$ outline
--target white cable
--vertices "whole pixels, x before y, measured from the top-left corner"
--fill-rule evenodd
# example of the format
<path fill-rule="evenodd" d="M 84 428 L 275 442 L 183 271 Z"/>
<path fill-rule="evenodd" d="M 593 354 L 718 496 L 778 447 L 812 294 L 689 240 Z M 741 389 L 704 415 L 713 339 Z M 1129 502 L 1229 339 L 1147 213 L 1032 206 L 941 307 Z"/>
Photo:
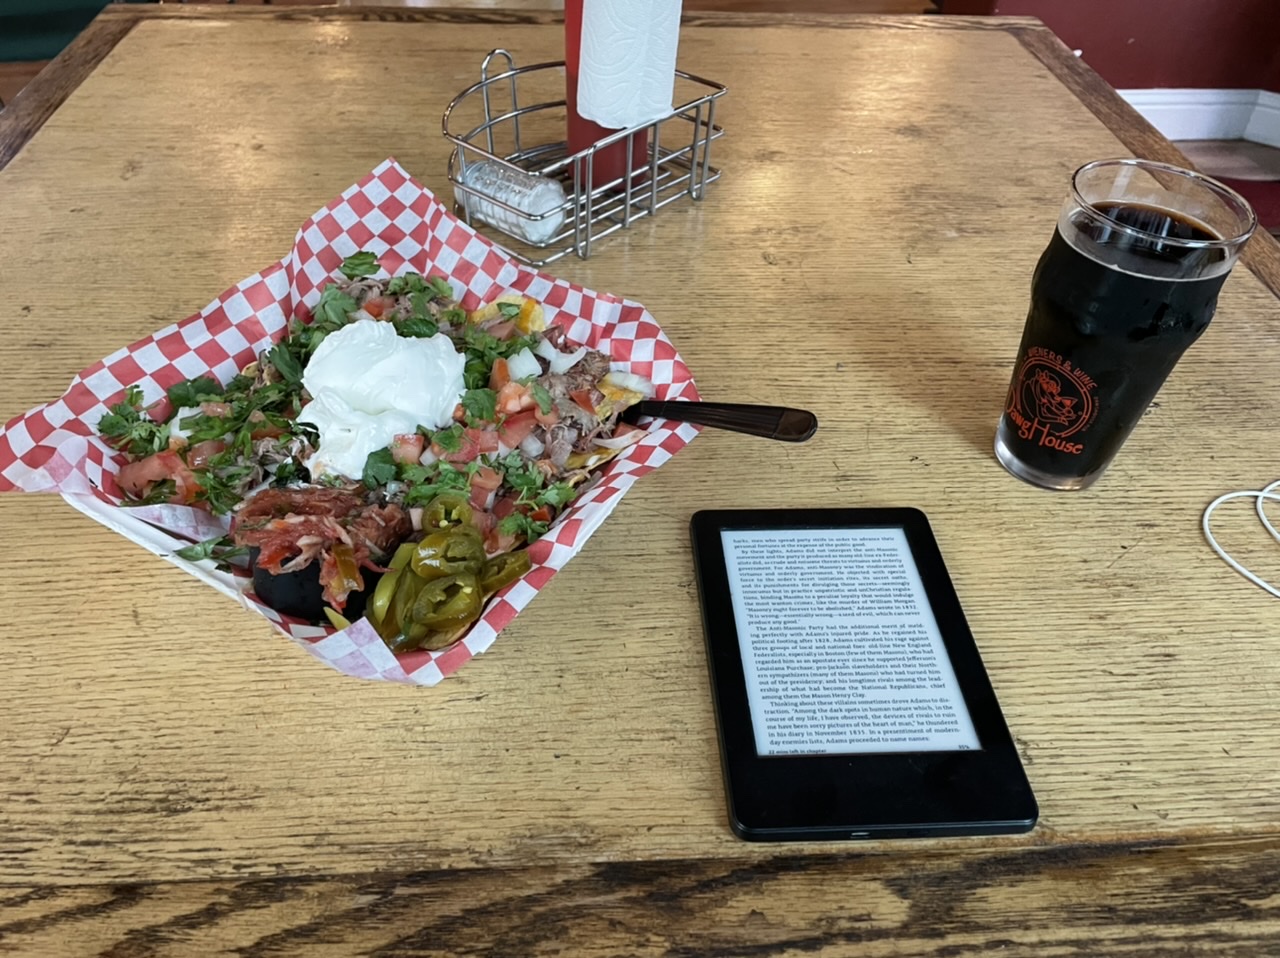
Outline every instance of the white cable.
<path fill-rule="evenodd" d="M 1280 479 L 1263 488 L 1262 493 L 1264 494 L 1258 498 L 1256 502 L 1256 511 L 1263 525 L 1276 540 L 1280 542 L 1280 533 L 1271 523 L 1263 511 L 1262 505 L 1264 498 L 1268 496 L 1278 487 L 1280 487 Z"/>
<path fill-rule="evenodd" d="M 1219 544 L 1210 529 L 1210 518 L 1214 510 L 1225 502 L 1236 499 L 1253 497 L 1255 501 L 1255 509 L 1265 528 L 1276 541 L 1280 543 L 1280 534 L 1265 515 L 1262 504 L 1267 500 L 1280 501 L 1280 494 L 1273 491 L 1280 487 L 1280 479 L 1257 491 L 1237 491 L 1222 495 L 1209 504 L 1202 517 L 1202 528 L 1204 536 L 1213 550 L 1232 568 L 1247 579 L 1274 596 L 1280 598 L 1280 590 L 1266 582 L 1245 567 L 1226 552 Z"/>

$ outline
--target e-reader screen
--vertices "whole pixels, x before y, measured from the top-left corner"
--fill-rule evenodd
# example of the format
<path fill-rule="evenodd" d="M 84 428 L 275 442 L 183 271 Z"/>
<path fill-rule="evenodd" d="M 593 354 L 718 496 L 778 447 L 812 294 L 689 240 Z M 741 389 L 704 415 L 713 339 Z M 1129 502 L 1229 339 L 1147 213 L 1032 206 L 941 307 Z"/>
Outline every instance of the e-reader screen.
<path fill-rule="evenodd" d="M 826 529 L 725 529 L 721 534 L 756 747 L 761 756 L 836 753 L 955 751 L 981 747 L 903 528 L 830 528 Z"/>

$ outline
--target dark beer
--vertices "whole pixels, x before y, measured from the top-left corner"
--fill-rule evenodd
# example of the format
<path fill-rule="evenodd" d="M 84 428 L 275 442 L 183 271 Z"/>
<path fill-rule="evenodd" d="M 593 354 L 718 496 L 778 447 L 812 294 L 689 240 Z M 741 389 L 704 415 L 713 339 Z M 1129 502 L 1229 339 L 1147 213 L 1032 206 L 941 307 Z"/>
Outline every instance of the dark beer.
<path fill-rule="evenodd" d="M 1033 275 L 1031 304 L 996 441 L 998 457 L 1011 471 L 1031 481 L 1060 488 L 1082 488 L 1105 468 L 1136 424 L 1185 350 L 1204 332 L 1214 314 L 1218 295 L 1234 260 L 1234 252 L 1214 244 L 1222 239 L 1204 224 L 1169 210 L 1136 203 L 1110 202 L 1075 211 L 1060 222 Z"/>

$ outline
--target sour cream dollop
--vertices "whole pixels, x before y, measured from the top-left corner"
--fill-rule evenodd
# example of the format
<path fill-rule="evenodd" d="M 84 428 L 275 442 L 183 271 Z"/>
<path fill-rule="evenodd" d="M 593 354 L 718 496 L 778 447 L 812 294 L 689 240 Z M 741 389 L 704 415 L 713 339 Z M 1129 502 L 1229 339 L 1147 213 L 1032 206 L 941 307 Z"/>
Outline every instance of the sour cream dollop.
<path fill-rule="evenodd" d="M 318 451 L 305 462 L 314 478 L 335 473 L 356 481 L 361 478 L 369 454 L 388 446 L 397 434 L 413 434 L 419 425 L 435 430 L 448 425 L 465 388 L 463 374 L 465 360 L 447 336 L 439 333 L 429 338 L 400 337 L 391 323 L 360 319 L 326 336 L 304 369 L 303 384 L 312 397 L 299 413 L 298 420 L 315 426 L 319 434 Z"/>

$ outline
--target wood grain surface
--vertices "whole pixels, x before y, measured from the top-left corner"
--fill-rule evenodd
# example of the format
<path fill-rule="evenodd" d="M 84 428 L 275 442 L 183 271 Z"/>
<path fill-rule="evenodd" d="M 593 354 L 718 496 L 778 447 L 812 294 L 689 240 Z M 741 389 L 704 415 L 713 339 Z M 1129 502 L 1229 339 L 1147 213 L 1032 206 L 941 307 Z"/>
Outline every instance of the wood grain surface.
<path fill-rule="evenodd" d="M 0 729 L 0 952 L 107 954 L 803 954 L 1265 954 L 1280 947 L 1276 909 L 1280 607 L 1212 555 L 1199 534 L 1200 510 L 1217 494 L 1277 478 L 1271 426 L 1280 361 L 1276 297 L 1247 269 L 1232 274 L 1209 332 L 1186 356 L 1105 478 L 1085 494 L 1054 495 L 1017 483 L 995 464 L 990 445 L 1021 329 L 1032 267 L 1050 234 L 1071 171 L 1084 160 L 1133 150 L 1133 117 L 1116 114 L 1117 136 L 1028 22 L 726 17 L 691 20 L 682 34 L 681 67 L 726 83 L 717 160 L 726 172 L 703 204 L 676 204 L 555 273 L 645 303 L 681 350 L 705 398 L 809 406 L 823 426 L 799 448 L 709 431 L 633 489 L 583 550 L 485 654 L 432 690 L 366 683 L 330 672 L 234 603 L 50 496 L 0 497 L 1 573 L 11 604 L 0 642 L 9 674 Z M 559 56 L 560 27 L 535 17 L 371 20 L 336 15 L 165 9 L 132 27 L 0 170 L 0 298 L 8 361 L 0 386 L 0 417 L 55 398 L 80 368 L 194 309 L 286 253 L 302 220 L 389 155 L 439 192 L 447 188 L 439 112 L 499 43 L 530 63 Z M 1024 838 L 758 848 L 734 840 L 727 829 L 686 525 L 696 508 L 916 504 L 929 514 L 1042 808 L 1041 826 Z M 1223 511 L 1219 536 L 1277 581 L 1280 563 L 1247 506 Z"/>

